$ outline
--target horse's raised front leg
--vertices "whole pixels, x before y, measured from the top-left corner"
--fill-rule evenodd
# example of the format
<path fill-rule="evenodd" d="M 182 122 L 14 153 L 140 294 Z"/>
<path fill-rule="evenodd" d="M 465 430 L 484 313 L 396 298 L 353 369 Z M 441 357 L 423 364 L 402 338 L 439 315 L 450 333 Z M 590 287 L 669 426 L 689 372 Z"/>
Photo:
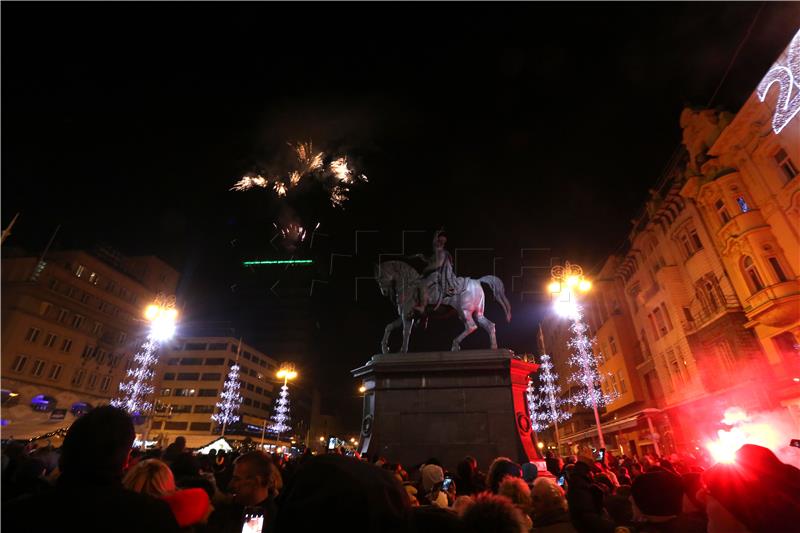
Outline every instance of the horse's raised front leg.
<path fill-rule="evenodd" d="M 479 325 L 489 334 L 490 338 L 490 344 L 492 349 L 497 349 L 496 331 L 495 324 L 488 319 L 482 314 L 478 314 L 476 319 Z"/>
<path fill-rule="evenodd" d="M 389 339 L 391 332 L 401 326 L 403 322 L 402 318 L 399 317 L 393 321 L 386 326 L 384 331 L 384 335 L 382 340 L 381 347 L 382 353 L 389 353 Z"/>
<path fill-rule="evenodd" d="M 401 352 L 406 354 L 408 351 L 410 337 L 414 324 L 414 318 L 403 318 L 403 340 Z"/>
<path fill-rule="evenodd" d="M 458 336 L 453 340 L 451 351 L 460 351 L 460 342 L 466 337 L 475 331 L 477 327 L 472 317 L 472 311 L 462 310 L 462 321 L 465 326 L 465 330 Z"/>

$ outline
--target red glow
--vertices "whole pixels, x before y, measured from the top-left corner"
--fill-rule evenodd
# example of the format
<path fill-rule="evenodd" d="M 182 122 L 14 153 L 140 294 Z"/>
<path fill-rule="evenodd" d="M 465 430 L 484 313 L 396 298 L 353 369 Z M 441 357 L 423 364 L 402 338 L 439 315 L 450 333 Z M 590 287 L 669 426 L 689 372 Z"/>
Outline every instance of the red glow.
<path fill-rule="evenodd" d="M 738 407 L 733 407 L 726 410 L 722 423 L 732 427 L 728 430 L 722 429 L 717 431 L 718 439 L 707 442 L 706 447 L 715 461 L 721 463 L 730 463 L 734 462 L 736 451 L 745 444 L 755 444 L 763 446 L 774 451 L 781 447 L 782 439 L 780 434 L 772 424 L 753 421 L 749 415 L 742 409 Z"/>

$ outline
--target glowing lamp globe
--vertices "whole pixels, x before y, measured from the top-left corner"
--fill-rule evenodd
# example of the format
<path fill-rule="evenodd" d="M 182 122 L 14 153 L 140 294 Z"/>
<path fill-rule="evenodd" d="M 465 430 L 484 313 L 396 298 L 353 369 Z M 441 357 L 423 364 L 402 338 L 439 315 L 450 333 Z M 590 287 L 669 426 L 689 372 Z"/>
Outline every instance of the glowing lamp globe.
<path fill-rule="evenodd" d="M 173 337 L 175 333 L 177 312 L 173 309 L 166 312 L 160 312 L 151 322 L 150 333 L 151 337 L 158 341 L 164 341 Z"/>
<path fill-rule="evenodd" d="M 566 282 L 568 287 L 572 288 L 579 284 L 579 278 L 576 276 L 568 276 Z"/>
<path fill-rule="evenodd" d="M 158 315 L 160 310 L 159 306 L 154 304 L 150 304 L 145 310 L 144 315 L 146 319 L 150 321 L 155 320 Z"/>
<path fill-rule="evenodd" d="M 552 281 L 548 286 L 548 290 L 551 294 L 555 294 L 561 292 L 561 284 L 557 281 Z"/>
<path fill-rule="evenodd" d="M 579 284 L 579 290 L 583 292 L 588 292 L 591 288 L 592 285 L 590 281 L 586 280 L 581 280 Z"/>
<path fill-rule="evenodd" d="M 573 318 L 577 316 L 578 312 L 578 308 L 574 300 L 570 300 L 566 301 L 562 300 L 557 300 L 554 304 L 554 309 L 559 316 L 567 318 Z"/>

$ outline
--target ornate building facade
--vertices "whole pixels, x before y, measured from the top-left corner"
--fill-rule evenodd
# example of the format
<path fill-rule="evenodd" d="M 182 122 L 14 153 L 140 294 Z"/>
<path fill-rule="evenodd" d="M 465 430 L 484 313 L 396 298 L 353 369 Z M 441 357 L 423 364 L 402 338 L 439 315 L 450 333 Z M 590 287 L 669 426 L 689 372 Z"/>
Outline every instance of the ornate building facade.
<path fill-rule="evenodd" d="M 154 256 L 124 258 L 107 250 L 52 252 L 43 261 L 36 257 L 17 257 L 4 259 L 2 263 L 2 369 L 3 437 L 28 438 L 70 425 L 73 419 L 92 407 L 106 404 L 117 394 L 118 388 L 146 332 L 142 313 L 158 292 L 174 294 L 179 280 L 179 272 Z"/>

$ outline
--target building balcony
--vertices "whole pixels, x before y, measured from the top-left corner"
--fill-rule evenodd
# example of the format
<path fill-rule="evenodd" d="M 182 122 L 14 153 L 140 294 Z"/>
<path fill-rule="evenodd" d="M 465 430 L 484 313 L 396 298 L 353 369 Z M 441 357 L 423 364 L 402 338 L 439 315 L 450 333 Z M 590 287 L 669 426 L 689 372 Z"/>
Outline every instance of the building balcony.
<path fill-rule="evenodd" d="M 726 243 L 730 239 L 735 238 L 755 229 L 762 228 L 767 226 L 760 209 L 752 209 L 746 212 L 737 214 L 726 223 L 721 226 L 717 233 L 721 243 Z"/>
<path fill-rule="evenodd" d="M 798 321 L 798 309 L 800 305 L 800 282 L 796 280 L 786 281 L 767 287 L 747 298 L 744 310 L 748 319 L 747 327 L 752 327 L 758 324 L 762 324 L 772 327 L 785 327 Z"/>
<path fill-rule="evenodd" d="M 732 312 L 741 312 L 742 308 L 737 298 L 733 296 L 726 296 L 724 301 L 720 301 L 715 309 L 705 309 L 700 313 L 695 315 L 693 320 L 682 320 L 682 324 L 684 331 L 687 335 L 694 333 L 706 326 L 712 323 L 727 313 Z"/>

